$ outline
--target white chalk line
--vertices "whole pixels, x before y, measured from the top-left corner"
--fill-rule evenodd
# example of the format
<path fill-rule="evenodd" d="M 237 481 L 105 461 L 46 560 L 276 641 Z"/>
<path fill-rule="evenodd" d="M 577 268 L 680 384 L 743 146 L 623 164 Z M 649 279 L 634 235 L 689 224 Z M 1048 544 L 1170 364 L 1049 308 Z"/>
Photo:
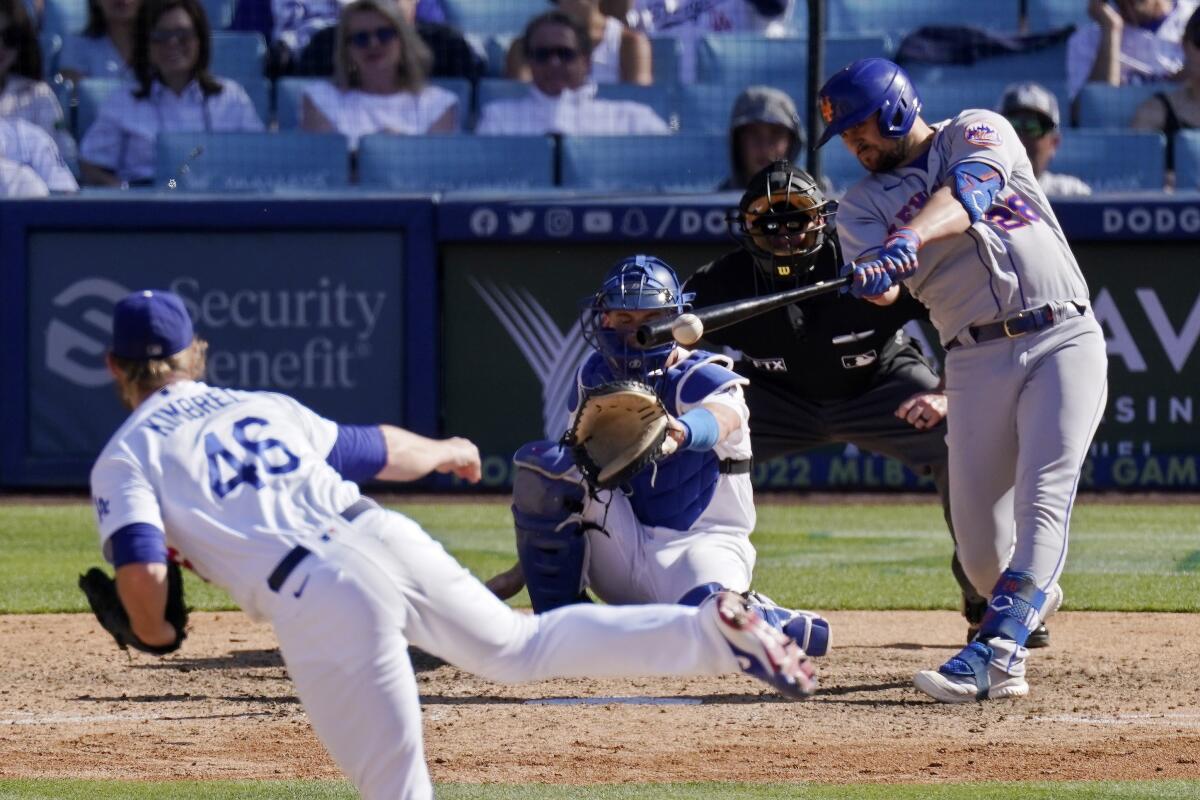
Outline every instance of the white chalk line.
<path fill-rule="evenodd" d="M 0 726 L 73 724 L 80 723 L 164 721 L 194 720 L 210 718 L 218 718 L 258 716 L 270 716 L 272 712 L 249 712 L 233 714 L 205 715 L 166 715 L 144 714 L 108 714 L 84 715 L 60 713 L 38 714 L 17 711 L 4 713 L 17 716 L 0 717 Z"/>
<path fill-rule="evenodd" d="M 564 698 L 544 698 L 528 699 L 522 702 L 527 705 L 607 705 L 611 704 L 632 705 L 701 705 L 703 701 L 699 698 L 632 696 L 620 697 L 586 697 Z"/>
<path fill-rule="evenodd" d="M 1109 716 L 1097 716 L 1072 714 L 1048 716 L 1040 716 L 1029 718 L 1034 722 L 1057 722 L 1094 725 L 1155 725 L 1200 728 L 1200 713 L 1140 713 L 1120 714 Z"/>

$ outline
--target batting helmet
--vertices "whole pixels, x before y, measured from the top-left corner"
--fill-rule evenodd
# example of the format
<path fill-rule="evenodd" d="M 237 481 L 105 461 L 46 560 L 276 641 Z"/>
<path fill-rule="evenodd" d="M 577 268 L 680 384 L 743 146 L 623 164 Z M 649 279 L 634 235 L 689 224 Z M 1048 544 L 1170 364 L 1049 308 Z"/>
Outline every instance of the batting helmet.
<path fill-rule="evenodd" d="M 786 160 L 779 160 L 760 171 L 750 180 L 737 211 L 730 220 L 731 234 L 754 258 L 756 263 L 773 278 L 796 278 L 798 272 L 811 270 L 816 265 L 816 255 L 825 244 L 827 230 L 837 207 L 836 203 L 828 200 L 812 177 Z"/>
<path fill-rule="evenodd" d="M 825 145 L 831 138 L 862 122 L 879 111 L 879 132 L 886 138 L 901 138 L 910 130 L 921 109 L 921 102 L 907 73 L 895 63 L 882 58 L 869 58 L 854 62 L 833 75 L 820 90 L 820 109 L 826 128 L 818 142 L 818 147 Z"/>
<path fill-rule="evenodd" d="M 614 328 L 605 316 L 611 311 L 662 311 L 663 315 L 676 316 L 690 307 L 694 293 L 684 293 L 676 272 L 664 261 L 654 256 L 636 255 L 621 260 L 610 269 L 598 291 L 586 302 L 581 321 L 581 329 L 585 340 L 605 357 L 615 377 L 622 379 L 635 378 L 650 382 L 652 374 L 661 372 L 675 345 L 674 341 L 643 349 L 636 344 L 633 331 Z"/>

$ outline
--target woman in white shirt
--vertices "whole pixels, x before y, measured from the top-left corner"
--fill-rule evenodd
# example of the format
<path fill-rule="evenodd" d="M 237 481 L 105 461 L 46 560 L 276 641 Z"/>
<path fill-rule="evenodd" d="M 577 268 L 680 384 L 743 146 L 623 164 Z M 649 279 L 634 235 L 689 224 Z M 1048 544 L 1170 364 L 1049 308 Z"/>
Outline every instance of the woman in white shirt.
<path fill-rule="evenodd" d="M 151 183 L 154 177 L 156 138 L 160 132 L 196 131 L 215 132 L 262 131 L 264 126 L 244 89 L 232 80 L 212 76 L 208 70 L 211 52 L 211 33 L 204 10 L 197 0 L 145 0 L 138 17 L 134 54 L 135 85 L 115 90 L 102 105 L 96 121 L 83 137 L 81 147 L 81 166 L 84 183 L 110 186 Z"/>
<path fill-rule="evenodd" d="M 59 59 L 59 70 L 65 77 L 76 81 L 84 77 L 134 79 L 132 66 L 136 20 L 142 0 L 88 0 L 88 19 L 83 32 L 66 37 Z"/>
<path fill-rule="evenodd" d="M 0 116 L 21 118 L 40 127 L 53 137 L 64 158 L 73 163 L 75 156 L 75 143 L 67 127 L 62 108 L 49 85 L 41 79 L 43 68 L 42 54 L 32 22 L 22 0 L 0 0 Z"/>
<path fill-rule="evenodd" d="M 400 14 L 395 4 L 384 0 L 356 0 L 343 8 L 337 34 L 334 83 L 316 83 L 306 91 L 302 107 L 301 128 L 316 132 L 337 131 L 348 137 L 354 150 L 360 137 L 376 133 L 389 133 L 415 135 L 456 131 L 458 126 L 457 95 L 439 87 L 425 85 L 433 57 L 414 29 Z"/>

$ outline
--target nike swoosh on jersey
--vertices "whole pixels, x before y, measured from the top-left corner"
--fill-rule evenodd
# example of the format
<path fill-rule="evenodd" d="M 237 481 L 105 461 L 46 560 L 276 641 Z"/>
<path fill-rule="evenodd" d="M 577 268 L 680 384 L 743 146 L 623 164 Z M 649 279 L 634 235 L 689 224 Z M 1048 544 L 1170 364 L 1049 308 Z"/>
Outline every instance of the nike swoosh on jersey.
<path fill-rule="evenodd" d="M 300 586 L 292 595 L 296 598 L 300 598 L 305 589 L 311 575 L 305 575 L 303 582 Z"/>

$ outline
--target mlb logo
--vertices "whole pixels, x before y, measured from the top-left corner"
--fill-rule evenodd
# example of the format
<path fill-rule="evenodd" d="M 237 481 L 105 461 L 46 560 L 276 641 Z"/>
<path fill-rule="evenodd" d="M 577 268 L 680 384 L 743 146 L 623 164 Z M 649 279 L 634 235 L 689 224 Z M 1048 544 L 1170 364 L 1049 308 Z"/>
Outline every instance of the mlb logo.
<path fill-rule="evenodd" d="M 977 123 L 968 127 L 965 131 L 964 135 L 967 142 L 974 145 L 982 147 L 995 147 L 1001 145 L 1001 139 L 996 129 L 992 126 L 986 123 Z"/>

